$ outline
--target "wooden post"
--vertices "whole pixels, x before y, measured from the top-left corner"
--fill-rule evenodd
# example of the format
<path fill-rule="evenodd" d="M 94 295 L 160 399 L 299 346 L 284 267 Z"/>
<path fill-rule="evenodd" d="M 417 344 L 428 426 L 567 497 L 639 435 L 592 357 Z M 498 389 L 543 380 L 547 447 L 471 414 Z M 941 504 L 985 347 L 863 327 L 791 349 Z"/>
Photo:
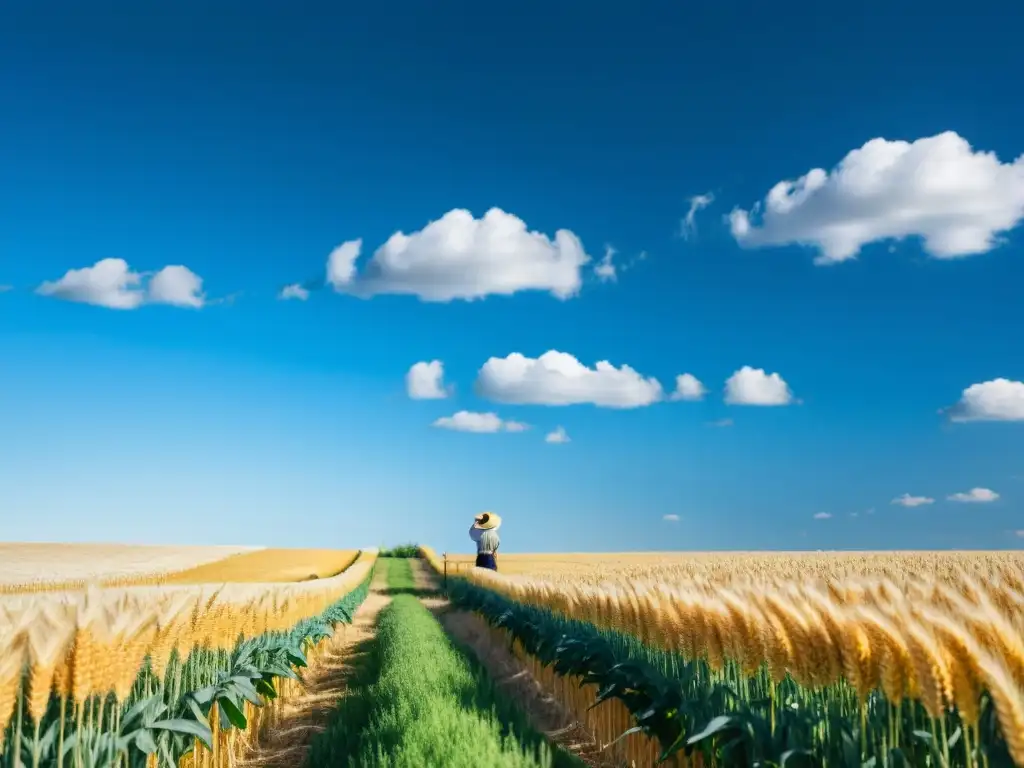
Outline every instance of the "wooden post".
<path fill-rule="evenodd" d="M 448 567 L 447 558 L 447 554 L 443 552 L 443 571 L 444 573 L 443 584 L 446 595 L 447 593 L 447 573 Z"/>

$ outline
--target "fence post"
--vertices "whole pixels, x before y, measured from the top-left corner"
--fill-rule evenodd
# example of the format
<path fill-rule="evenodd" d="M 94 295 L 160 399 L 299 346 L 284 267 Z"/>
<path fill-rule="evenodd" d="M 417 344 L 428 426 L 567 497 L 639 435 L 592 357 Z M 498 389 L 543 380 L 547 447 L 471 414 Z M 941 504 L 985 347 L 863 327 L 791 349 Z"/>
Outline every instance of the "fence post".
<path fill-rule="evenodd" d="M 447 568 L 448 564 L 447 559 L 447 554 L 443 552 L 443 570 L 444 576 L 443 581 L 443 585 L 445 593 L 447 594 Z"/>

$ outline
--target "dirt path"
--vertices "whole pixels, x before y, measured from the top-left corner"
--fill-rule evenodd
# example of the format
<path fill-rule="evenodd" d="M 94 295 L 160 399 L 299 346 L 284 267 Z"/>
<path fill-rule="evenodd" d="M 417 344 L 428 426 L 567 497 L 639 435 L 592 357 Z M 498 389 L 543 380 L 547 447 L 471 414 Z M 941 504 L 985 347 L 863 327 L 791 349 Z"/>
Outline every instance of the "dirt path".
<path fill-rule="evenodd" d="M 310 741 L 322 730 L 331 712 L 337 707 L 338 699 L 344 696 L 350 679 L 369 649 L 370 641 L 375 637 L 378 614 L 392 599 L 387 593 L 387 570 L 385 562 L 375 570 L 369 593 L 354 615 L 352 625 L 338 625 L 333 636 L 327 640 L 324 652 L 303 672 L 304 692 L 285 706 L 281 716 L 261 738 L 260 744 L 238 763 L 238 768 L 297 768 L 303 764 Z"/>
<path fill-rule="evenodd" d="M 612 768 L 618 764 L 609 760 L 599 749 L 592 736 L 586 732 L 542 686 L 508 648 L 493 642 L 487 624 L 472 612 L 455 609 L 446 598 L 439 596 L 421 597 L 421 602 L 432 612 L 447 632 L 464 647 L 470 649 L 492 678 L 524 711 L 535 729 L 582 760 L 588 765 L 600 768 Z M 438 578 L 422 560 L 410 560 L 417 587 L 421 589 L 436 589 L 440 586 Z"/>

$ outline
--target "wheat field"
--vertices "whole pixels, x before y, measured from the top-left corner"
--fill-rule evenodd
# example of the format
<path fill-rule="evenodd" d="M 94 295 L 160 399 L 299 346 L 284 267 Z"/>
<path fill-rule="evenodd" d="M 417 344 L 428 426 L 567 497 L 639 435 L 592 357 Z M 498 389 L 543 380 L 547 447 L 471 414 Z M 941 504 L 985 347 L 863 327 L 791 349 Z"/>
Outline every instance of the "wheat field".
<path fill-rule="evenodd" d="M 991 741 L 985 749 L 1006 749 L 1016 765 L 1024 765 L 1024 553 L 1017 551 L 536 554 L 499 555 L 497 572 L 473 568 L 470 556 L 440 557 L 425 547 L 422 554 L 435 569 L 466 578 L 469 584 L 507 600 L 506 608 L 542 609 L 557 640 L 561 620 L 574 621 L 635 640 L 643 647 L 697 663 L 709 685 L 726 684 L 747 698 L 771 701 L 773 723 L 786 705 L 775 693 L 785 680 L 794 682 L 803 701 L 841 713 L 858 733 L 863 759 L 901 743 L 909 750 L 917 732 L 932 734 L 945 760 L 962 757 L 969 766 L 977 763 L 979 744 L 997 721 L 1006 743 Z M 826 727 L 815 744 L 821 749 L 830 748 Z M 628 717 L 614 725 L 621 730 L 629 725 Z M 667 664 L 665 674 L 675 674 L 672 662 Z"/>
<path fill-rule="evenodd" d="M 227 582 L 234 583 L 295 582 L 332 577 L 348 568 L 356 559 L 360 550 L 296 549 L 268 548 L 252 552 L 239 553 L 180 572 L 167 575 L 159 580 L 159 584 L 172 585 Z"/>
<path fill-rule="evenodd" d="M 908 575 L 941 578 L 967 573 L 982 576 L 994 570 L 1024 568 L 1024 551 L 897 551 L 696 552 L 582 553 L 520 553 L 498 554 L 499 572 L 504 575 L 522 575 L 540 579 L 569 577 L 589 583 L 647 580 L 658 582 L 676 582 L 690 579 L 724 584 L 778 578 L 834 581 L 846 577 L 874 577 L 900 579 Z M 449 573 L 466 574 L 473 568 L 475 556 L 466 554 L 437 554 L 430 550 L 442 569 L 446 559 Z"/>
<path fill-rule="evenodd" d="M 205 742 L 218 761 L 203 765 L 234 765 L 247 743 L 218 727 L 218 710 L 185 710 L 179 694 L 216 683 L 226 687 L 220 705 L 240 721 L 251 720 L 255 730 L 268 717 L 273 720 L 299 687 L 290 666 L 316 653 L 331 624 L 347 622 L 364 595 L 376 558 L 376 550 L 351 550 L 262 550 L 225 557 L 192 571 L 214 581 L 198 583 L 181 570 L 182 584 L 152 583 L 161 576 L 140 568 L 114 576 L 102 567 L 69 569 L 61 574 L 98 579 L 147 580 L 151 583 L 58 590 L 36 589 L 0 594 L 0 765 L 22 765 L 4 732 L 13 727 L 37 764 L 44 754 L 61 755 L 65 730 L 75 728 L 80 737 L 64 765 L 81 765 L 90 750 L 102 749 L 103 722 L 114 723 L 135 704 L 176 707 L 167 727 L 189 717 L 186 743 L 168 741 L 168 730 L 147 732 L 150 745 L 181 751 L 195 735 L 197 750 Z M 263 662 L 261 692 L 273 694 L 261 700 L 243 677 L 224 682 L 246 642 L 255 660 L 241 671 Z M 91 765 L 121 764 L 120 755 L 112 751 Z M 160 567 L 181 569 L 185 559 L 164 558 Z M 302 575 L 319 570 L 325 578 L 307 579 Z M 277 651 L 277 660 L 266 660 L 268 651 Z M 125 746 L 111 743 L 110 748 L 124 752 Z M 46 572 L 27 573 L 39 580 Z M 265 579 L 256 579 L 262 563 Z M 276 691 L 267 681 L 277 678 Z"/>
<path fill-rule="evenodd" d="M 151 582 L 165 575 L 187 571 L 235 555 L 257 551 L 262 547 L 228 546 L 175 546 L 86 543 L 81 544 L 0 542 L 0 592 L 73 589 L 82 587 L 89 583 L 112 586 Z"/>
<path fill-rule="evenodd" d="M 98 544 L 22 544 L 0 543 L 0 594 L 47 591 L 75 591 L 89 586 L 112 587 L 201 584 L 206 583 L 251 583 L 296 582 L 331 577 L 343 571 L 355 561 L 360 550 L 306 549 L 224 546 L 165 546 Z"/>

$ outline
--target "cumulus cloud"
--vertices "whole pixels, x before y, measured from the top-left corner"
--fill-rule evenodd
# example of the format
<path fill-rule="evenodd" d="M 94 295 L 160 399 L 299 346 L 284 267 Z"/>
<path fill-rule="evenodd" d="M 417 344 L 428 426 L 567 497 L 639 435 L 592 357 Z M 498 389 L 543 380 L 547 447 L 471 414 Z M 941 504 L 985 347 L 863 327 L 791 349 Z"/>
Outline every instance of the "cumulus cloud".
<path fill-rule="evenodd" d="M 441 417 L 434 421 L 432 426 L 439 428 L 456 431 L 478 433 L 495 433 L 503 431 L 514 432 L 524 431 L 529 426 L 519 422 L 511 421 L 506 422 L 493 412 L 481 413 L 462 410 L 449 417 Z"/>
<path fill-rule="evenodd" d="M 744 366 L 727 379 L 725 387 L 725 402 L 732 405 L 781 406 L 790 404 L 794 399 L 789 386 L 778 373 L 767 374 L 764 369 L 756 369 L 749 366 Z"/>
<path fill-rule="evenodd" d="M 954 493 L 946 498 L 950 501 L 968 503 L 987 503 L 996 501 L 1000 498 L 999 494 L 987 488 L 976 487 L 967 492 Z"/>
<path fill-rule="evenodd" d="M 880 240 L 920 236 L 925 250 L 933 257 L 947 259 L 983 253 L 997 246 L 1000 234 L 1014 228 L 1024 217 L 1024 154 L 1012 162 L 1002 163 L 993 152 L 974 151 L 968 142 L 953 131 L 909 142 L 876 138 L 849 152 L 831 173 L 816 167 L 798 179 L 777 182 L 762 202 L 749 212 L 737 208 L 729 215 L 732 234 L 741 245 L 753 247 L 796 243 L 818 248 L 817 264 L 833 264 L 855 258 L 864 245 Z M 752 219 L 763 212 L 759 227 Z"/>
<path fill-rule="evenodd" d="M 818 512 L 813 515 L 813 518 L 817 520 L 823 520 L 832 518 L 832 514 L 827 512 Z"/>
<path fill-rule="evenodd" d="M 559 426 L 545 436 L 545 442 L 555 444 L 561 444 L 568 443 L 571 441 L 565 430 L 562 426 Z"/>
<path fill-rule="evenodd" d="M 166 266 L 151 276 L 144 287 L 144 274 L 132 271 L 125 260 L 117 258 L 105 258 L 90 267 L 68 270 L 59 280 L 43 282 L 36 290 L 37 294 L 65 300 L 116 309 L 134 310 L 146 303 L 200 308 L 207 303 L 202 291 L 202 279 L 186 267 L 179 265 Z"/>
<path fill-rule="evenodd" d="M 336 248 L 329 257 L 327 282 L 337 290 L 365 297 L 380 294 L 413 294 L 424 301 L 445 302 L 456 299 L 471 300 L 490 295 L 508 295 L 527 290 L 545 291 L 562 300 L 576 296 L 581 286 L 581 268 L 591 261 L 578 237 L 567 229 L 558 230 L 552 239 L 541 233 L 528 230 L 525 221 L 498 208 L 491 208 L 478 220 L 468 210 L 454 209 L 410 235 L 397 231 L 376 251 L 360 273 L 355 264 L 362 247 L 361 240 L 350 241 Z"/>
<path fill-rule="evenodd" d="M 949 420 L 959 422 L 982 421 L 1024 421 L 1024 382 L 1008 380 L 1002 377 L 993 380 L 971 385 L 962 392 L 961 399 L 953 406 L 946 410 Z"/>
<path fill-rule="evenodd" d="M 709 193 L 696 195 L 689 199 L 689 208 L 684 218 L 681 222 L 680 231 L 682 237 L 687 238 L 692 234 L 696 232 L 696 223 L 695 218 L 697 213 L 714 202 L 714 196 L 710 191 Z"/>
<path fill-rule="evenodd" d="M 661 518 L 665 521 L 672 522 L 677 522 L 680 520 L 680 516 L 677 514 L 666 514 Z"/>
<path fill-rule="evenodd" d="M 202 279 L 186 267 L 178 265 L 166 266 L 151 277 L 148 286 L 148 302 L 183 307 L 201 308 L 205 302 L 205 298 L 202 292 Z"/>
<path fill-rule="evenodd" d="M 655 378 L 646 378 L 625 364 L 618 369 L 608 361 L 600 361 L 591 369 L 569 354 L 551 350 L 536 359 L 526 357 L 519 353 L 513 353 L 504 358 L 491 357 L 479 370 L 476 385 L 478 394 L 493 401 L 508 403 L 559 406 L 578 404 L 592 404 L 600 407 L 619 408 L 633 408 L 649 405 L 663 399 L 663 389 Z"/>
<path fill-rule="evenodd" d="M 412 399 L 442 399 L 447 397 L 448 393 L 443 382 L 444 371 L 442 361 L 438 360 L 427 362 L 416 362 L 407 373 L 405 379 L 408 396 Z"/>
<path fill-rule="evenodd" d="M 670 399 L 677 400 L 693 401 L 702 399 L 706 393 L 705 385 L 689 372 L 676 376 L 676 387 Z"/>
<path fill-rule="evenodd" d="M 935 499 L 923 496 L 913 496 L 908 493 L 905 493 L 900 496 L 893 499 L 890 503 L 910 508 L 932 504 Z"/>
<path fill-rule="evenodd" d="M 300 284 L 296 283 L 284 286 L 279 293 L 278 298 L 282 300 L 289 300 L 294 299 L 302 301 L 307 300 L 310 294 L 309 290 Z"/>
<path fill-rule="evenodd" d="M 43 283 L 35 290 L 38 294 L 64 300 L 100 306 L 115 309 L 134 309 L 142 305 L 146 296 L 141 288 L 142 276 L 132 271 L 126 261 L 118 258 L 107 258 L 99 261 L 91 267 L 68 270 L 59 280 Z"/>

